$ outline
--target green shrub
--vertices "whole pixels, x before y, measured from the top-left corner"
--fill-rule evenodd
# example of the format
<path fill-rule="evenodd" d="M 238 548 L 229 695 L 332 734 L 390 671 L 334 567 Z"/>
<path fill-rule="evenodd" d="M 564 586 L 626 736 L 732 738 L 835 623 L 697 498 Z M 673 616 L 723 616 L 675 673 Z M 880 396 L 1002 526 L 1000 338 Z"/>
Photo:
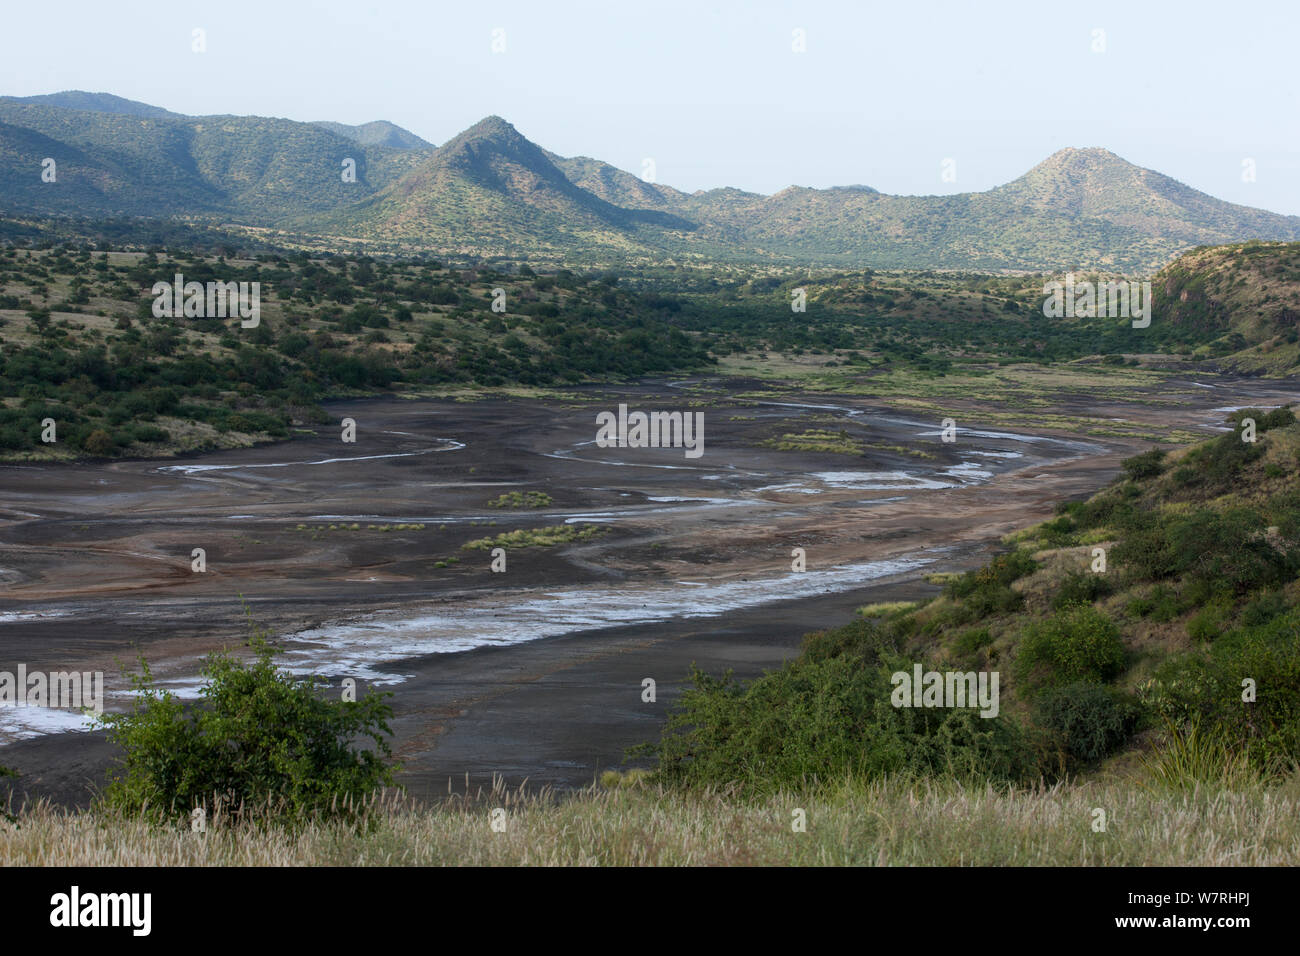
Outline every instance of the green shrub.
<path fill-rule="evenodd" d="M 1223 632 L 1230 608 L 1221 602 L 1214 602 L 1204 607 L 1189 619 L 1187 626 L 1187 633 L 1192 640 L 1200 642 L 1207 642 L 1212 641 L 1219 637 Z"/>
<path fill-rule="evenodd" d="M 950 597 L 961 598 L 975 591 L 990 585 L 1006 586 L 1036 570 L 1036 563 L 1028 550 L 1018 550 L 995 557 L 989 564 L 966 573 L 949 581 L 946 587 Z"/>
<path fill-rule="evenodd" d="M 1242 625 L 1249 627 L 1256 627 L 1262 625 L 1283 614 L 1288 610 L 1289 606 L 1283 594 L 1276 592 L 1272 592 L 1260 596 L 1246 605 L 1242 613 Z"/>
<path fill-rule="evenodd" d="M 1075 605 L 1057 612 L 1046 620 L 1029 625 L 1020 643 L 1015 662 L 1017 677 L 1030 687 L 1065 685 L 1083 681 L 1101 684 L 1116 677 L 1124 668 L 1126 656 L 1117 627 L 1106 615 L 1089 605 Z"/>
<path fill-rule="evenodd" d="M 898 653 L 900 649 L 898 635 L 900 624 L 896 623 L 886 626 L 869 619 L 861 618 L 837 628 L 805 634 L 803 638 L 803 658 L 811 662 L 818 662 L 845 655 L 850 655 L 862 660 L 877 663 Z"/>
<path fill-rule="evenodd" d="M 1130 615 L 1136 617 L 1146 617 L 1155 609 L 1156 603 L 1151 597 L 1145 596 L 1139 596 L 1129 601 L 1126 606 L 1126 612 Z"/>
<path fill-rule="evenodd" d="M 1280 407 L 1268 412 L 1258 408 L 1242 409 L 1232 412 L 1228 417 L 1235 427 L 1239 429 L 1243 420 L 1251 417 L 1256 423 L 1257 434 L 1261 434 L 1275 428 L 1284 427 L 1295 423 L 1296 419 L 1294 412 L 1288 407 Z"/>
<path fill-rule="evenodd" d="M 1153 603 L 1149 615 L 1156 623 L 1163 623 L 1174 620 L 1184 612 L 1184 603 L 1174 590 L 1164 585 L 1159 585 L 1152 591 L 1151 598 Z"/>
<path fill-rule="evenodd" d="M 1040 525 L 1039 529 L 1050 544 L 1057 547 L 1065 546 L 1071 542 L 1072 534 L 1077 529 L 1074 521 L 1068 514 L 1063 514 L 1054 519 Z"/>
<path fill-rule="evenodd" d="M 1194 447 L 1188 452 L 1173 477 L 1182 486 L 1196 488 L 1207 494 L 1221 494 L 1232 490 L 1243 468 L 1264 454 L 1262 442 L 1244 442 L 1238 430 Z M 1256 412 L 1257 435 L 1268 429 L 1264 423 L 1269 417 Z M 1233 414 L 1233 421 L 1239 425 L 1241 417 L 1250 417 L 1248 411 Z"/>
<path fill-rule="evenodd" d="M 123 753 L 122 766 L 100 798 L 108 808 L 161 822 L 183 818 L 199 807 L 263 819 L 297 820 L 314 813 L 351 813 L 363 799 L 392 781 L 392 769 L 384 760 L 392 754 L 383 734 L 392 734 L 387 722 L 392 713 L 385 694 L 372 693 L 355 702 L 323 699 L 317 692 L 317 683 L 276 670 L 272 659 L 275 652 L 260 638 L 254 638 L 255 658 L 247 664 L 222 652 L 205 659 L 200 702 L 188 708 L 173 694 L 157 687 L 145 662 L 133 680 L 137 692 L 130 711 L 98 718 Z M 368 737 L 375 749 L 353 749 L 352 740 Z"/>
<path fill-rule="evenodd" d="M 1075 760 L 1084 763 L 1092 763 L 1118 749 L 1130 736 L 1136 719 L 1136 709 L 1132 704 L 1120 698 L 1112 689 L 1088 682 L 1077 682 L 1046 690 L 1035 702 L 1034 710 L 1036 722 L 1050 733 L 1057 746 Z"/>
<path fill-rule="evenodd" d="M 1141 480 L 1158 476 L 1162 473 L 1163 468 L 1162 464 L 1165 452 L 1159 449 L 1154 449 L 1122 461 L 1122 467 L 1127 477 L 1133 480 Z"/>
<path fill-rule="evenodd" d="M 1142 580 L 1158 580 L 1172 575 L 1177 570 L 1165 527 L 1153 524 L 1132 529 L 1112 548 L 1112 558 L 1117 567 L 1127 578 Z"/>
<path fill-rule="evenodd" d="M 1060 610 L 1070 605 L 1077 604 L 1092 603 L 1111 592 L 1113 583 L 1104 575 L 1096 573 L 1075 571 L 1068 574 L 1061 580 L 1057 592 L 1052 599 L 1053 610 Z"/>
<path fill-rule="evenodd" d="M 1011 583 L 1033 572 L 1037 566 L 1028 550 L 1018 550 L 997 557 L 984 567 L 970 571 L 949 580 L 945 586 L 945 594 L 962 603 L 962 610 L 956 617 L 957 622 L 970 622 L 995 614 L 1016 611 L 1023 605 L 1023 597 L 1010 587 Z"/>
<path fill-rule="evenodd" d="M 969 659 L 975 656 L 978 652 L 994 643 L 988 628 L 979 628 L 965 631 L 958 636 L 952 645 L 954 652 Z"/>
<path fill-rule="evenodd" d="M 884 630 L 865 621 L 809 637 L 806 655 L 747 684 L 739 684 L 726 675 L 717 679 L 693 668 L 693 687 L 684 693 L 658 742 L 633 751 L 657 757 L 656 779 L 674 786 L 737 786 L 744 790 L 769 792 L 794 785 L 841 780 L 847 775 L 871 778 L 886 774 L 948 775 L 981 780 L 1031 780 L 1038 774 L 1034 756 L 1018 726 L 1005 716 L 982 718 L 975 709 L 899 708 L 891 704 L 893 670 L 911 671 L 911 663 L 889 651 L 890 638 Z"/>
<path fill-rule="evenodd" d="M 1141 691 L 1142 702 L 1155 714 L 1180 726 L 1196 720 L 1207 734 L 1213 734 L 1247 755 L 1255 766 L 1270 771 L 1300 763 L 1300 609 L 1293 609 L 1258 626 L 1240 628 L 1223 635 L 1202 650 L 1174 657 L 1161 664 Z"/>
<path fill-rule="evenodd" d="M 1156 580 L 1187 574 L 1195 580 L 1210 583 L 1216 591 L 1238 594 L 1290 580 L 1300 568 L 1300 553 L 1292 543 L 1273 542 L 1267 535 L 1264 514 L 1250 507 L 1236 507 L 1221 512 L 1205 508 L 1178 515 L 1150 515 L 1130 531 L 1113 549 L 1115 561 L 1129 579 Z"/>

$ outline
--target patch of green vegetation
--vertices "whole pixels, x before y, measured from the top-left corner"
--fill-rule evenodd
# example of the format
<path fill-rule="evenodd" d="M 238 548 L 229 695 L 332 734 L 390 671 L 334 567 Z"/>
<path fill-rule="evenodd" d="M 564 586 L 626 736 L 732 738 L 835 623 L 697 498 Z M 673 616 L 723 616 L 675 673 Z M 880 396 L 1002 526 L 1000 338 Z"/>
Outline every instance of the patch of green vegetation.
<path fill-rule="evenodd" d="M 541 508 L 550 506 L 552 502 L 551 496 L 545 492 L 531 491 L 526 492 L 512 491 L 500 495 L 486 504 L 491 508 L 509 508 L 513 509 L 530 508 Z"/>
<path fill-rule="evenodd" d="M 246 258 L 225 254 L 201 256 L 183 251 L 105 252 L 72 243 L 37 249 L 0 247 L 0 457 L 155 454 L 287 438 L 302 424 L 327 422 L 321 400 L 399 389 L 528 389 L 708 368 L 712 362 L 704 334 L 684 332 L 667 301 L 563 269 L 546 276 L 520 270 L 508 275 L 487 267 L 450 271 L 426 259 L 387 261 L 361 256 L 262 253 Z M 261 288 L 261 319 L 255 328 L 242 328 L 239 319 L 156 318 L 144 290 L 179 273 L 191 282 L 250 282 Z M 513 307 L 508 314 L 494 313 L 483 296 L 491 288 L 504 288 Z M 87 298 L 101 314 L 94 316 L 62 302 L 70 296 Z M 57 443 L 48 441 L 48 420 L 57 425 Z"/>
<path fill-rule="evenodd" d="M 1125 667 L 1125 651 L 1118 628 L 1110 618 L 1090 604 L 1077 604 L 1059 611 L 1046 620 L 1033 622 L 1026 627 L 1020 641 L 1015 663 L 1017 678 L 1026 687 L 1033 688 L 1085 682 L 1101 684 L 1113 680 Z"/>
<path fill-rule="evenodd" d="M 564 267 L 542 275 L 524 264 L 446 266 L 428 259 L 309 253 L 197 232 L 185 234 L 198 252 L 153 246 L 110 249 L 105 239 L 31 243 L 25 236 L 0 249 L 0 456 L 14 458 L 169 454 L 284 439 L 327 421 L 321 401 L 383 392 L 473 400 L 489 395 L 522 397 L 579 383 L 712 370 L 771 381 L 770 396 L 791 386 L 847 395 L 870 395 L 921 413 L 964 420 L 971 401 L 982 402 L 981 420 L 992 426 L 1020 427 L 1027 407 L 1042 427 L 1173 444 L 1195 441 L 1190 429 L 1159 433 L 1140 423 L 1051 413 L 1062 400 L 1085 390 L 1096 399 L 1159 404 L 1148 392 L 1169 373 L 1132 365 L 1126 350 L 1183 354 L 1189 336 L 1222 336 L 1219 326 L 1148 330 L 1139 344 L 1127 323 L 1097 319 L 1042 323 L 1040 279 L 956 273 L 815 270 L 796 279 L 770 267 L 672 268 L 648 265 L 580 274 Z M 236 320 L 154 318 L 144 289 L 179 272 L 191 281 L 258 282 L 262 291 L 260 326 L 244 330 Z M 856 455 L 870 448 L 924 458 L 924 449 L 869 444 L 851 436 L 813 431 L 772 438 L 772 448 Z M 796 284 L 809 291 L 810 311 L 793 318 L 788 293 Z M 508 312 L 491 311 L 492 289 L 504 289 Z M 42 441 L 44 421 L 57 422 L 58 443 Z M 1251 254 L 1252 268 L 1274 269 Z M 1194 465 L 1184 462 L 1182 475 L 1196 477 Z"/>
<path fill-rule="evenodd" d="M 356 522 L 349 524 L 345 523 L 308 525 L 303 523 L 296 524 L 295 531 L 309 534 L 313 540 L 322 535 L 337 532 L 356 532 L 362 530 L 362 526 Z M 394 523 L 376 524 L 372 523 L 365 526 L 365 531 L 374 531 L 385 533 L 396 531 L 422 531 L 426 526 L 422 523 Z"/>
<path fill-rule="evenodd" d="M 1002 718 L 984 719 L 971 709 L 896 708 L 889 705 L 892 670 L 912 670 L 887 632 L 867 620 L 831 632 L 808 636 L 803 657 L 746 685 L 692 670 L 693 687 L 684 694 L 658 743 L 638 751 L 658 758 L 656 778 L 668 784 L 689 786 L 738 785 L 752 792 L 767 792 L 793 783 L 832 782 L 850 776 L 872 778 L 896 774 L 940 775 L 963 779 L 1029 780 L 1035 773 L 1016 725 Z"/>
<path fill-rule="evenodd" d="M 460 546 L 465 550 L 485 550 L 499 547 L 508 548 L 550 547 L 564 544 L 587 541 L 605 534 L 608 530 L 605 526 L 594 524 L 567 524 L 533 529 L 518 529 L 495 536 L 472 540 Z"/>
<path fill-rule="evenodd" d="M 810 429 L 800 433 L 788 433 L 776 438 L 764 440 L 762 445 L 784 451 L 854 455 L 861 455 L 865 447 L 864 443 L 851 437 L 843 430 L 836 432 L 826 430 Z"/>
<path fill-rule="evenodd" d="M 99 800 L 104 809 L 161 823 L 187 820 L 195 809 L 237 818 L 284 822 L 359 813 L 365 800 L 392 782 L 388 693 L 371 693 L 356 701 L 333 700 L 318 694 L 319 681 L 295 677 L 274 667 L 273 651 L 259 635 L 251 641 L 256 655 L 249 664 L 222 652 L 207 657 L 202 672 L 205 681 L 199 703 L 191 707 L 155 683 L 146 662 L 133 680 L 135 692 L 129 712 L 105 714 L 97 720 L 122 752 L 122 766 Z M 369 740 L 369 748 L 354 746 L 357 740 Z"/>

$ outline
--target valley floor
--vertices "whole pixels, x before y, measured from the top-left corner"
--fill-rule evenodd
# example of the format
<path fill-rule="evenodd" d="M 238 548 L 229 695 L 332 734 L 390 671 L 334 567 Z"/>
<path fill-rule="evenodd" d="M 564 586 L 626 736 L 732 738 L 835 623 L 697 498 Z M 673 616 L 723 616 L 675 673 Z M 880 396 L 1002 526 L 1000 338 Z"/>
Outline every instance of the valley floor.
<path fill-rule="evenodd" d="M 1148 431 L 1213 433 L 1225 406 L 1282 404 L 1297 395 L 1289 383 L 1219 379 L 1215 388 L 1171 378 L 1119 405 L 1062 390 L 1049 406 L 1011 424 L 962 415 L 958 442 L 943 444 L 931 418 L 869 397 L 808 393 L 737 380 L 589 389 L 554 401 L 368 401 L 336 406 L 333 413 L 357 419 L 363 442 L 341 446 L 337 435 L 175 461 L 5 466 L 0 545 L 0 668 L 104 670 L 121 705 L 120 664 L 143 654 L 172 687 L 193 694 L 198 656 L 247 636 L 241 604 L 290 651 L 289 663 L 340 679 L 350 674 L 394 692 L 396 749 L 410 794 L 426 801 L 489 787 L 498 774 L 508 784 L 579 790 L 622 761 L 624 748 L 655 737 L 692 664 L 751 678 L 796 655 L 804 632 L 842 624 L 863 604 L 935 594 L 924 574 L 977 566 L 1005 534 L 1050 515 L 1057 501 L 1097 491 L 1143 443 L 1130 437 L 1084 435 L 1035 423 L 1121 412 Z M 99 733 L 55 733 L 15 740 L 0 748 L 1 763 L 21 771 L 13 797 L 85 806 L 114 756 Z M 676 450 L 596 449 L 592 443 L 596 410 L 634 407 L 706 409 L 706 455 L 695 462 Z M 490 573 L 487 551 L 462 549 L 464 542 L 514 529 L 587 524 L 607 529 L 599 538 L 557 548 L 511 549 L 507 574 Z M 527 512 L 487 507 L 499 494 L 518 490 L 548 492 L 552 504 Z M 190 572 L 191 548 L 206 548 L 209 572 Z M 791 574 L 791 550 L 807 551 L 808 573 Z M 659 684 L 655 702 L 640 699 L 646 676 Z"/>

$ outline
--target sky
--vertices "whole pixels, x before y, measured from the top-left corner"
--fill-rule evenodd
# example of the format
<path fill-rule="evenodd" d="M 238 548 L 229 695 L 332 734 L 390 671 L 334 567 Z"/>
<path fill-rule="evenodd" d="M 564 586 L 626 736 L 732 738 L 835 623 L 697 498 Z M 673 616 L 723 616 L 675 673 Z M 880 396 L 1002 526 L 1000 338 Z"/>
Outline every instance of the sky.
<path fill-rule="evenodd" d="M 726 186 L 770 194 L 788 186 L 866 185 L 895 195 L 980 191 L 1009 182 L 1063 146 L 1100 147 L 1222 199 L 1300 216 L 1300 76 L 1294 44 L 1300 32 L 1300 4 L 1293 0 L 1243 3 L 1137 0 L 1118 2 L 736 2 L 648 0 L 641 2 L 336 2 L 130 2 L 66 2 L 5 5 L 0 94 L 27 95 L 73 89 L 112 93 L 189 114 L 232 113 L 357 123 L 386 118 L 438 144 L 487 115 L 499 114 L 539 145 L 562 155 L 589 155 L 642 175 L 687 191 Z M 194 30 L 202 30 L 204 50 L 197 53 Z"/>

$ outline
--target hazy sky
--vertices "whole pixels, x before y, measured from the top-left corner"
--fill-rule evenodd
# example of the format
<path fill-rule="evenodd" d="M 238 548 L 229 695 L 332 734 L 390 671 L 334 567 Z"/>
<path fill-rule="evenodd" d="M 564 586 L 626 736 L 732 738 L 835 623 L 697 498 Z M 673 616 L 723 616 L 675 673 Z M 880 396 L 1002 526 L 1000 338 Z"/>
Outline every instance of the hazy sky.
<path fill-rule="evenodd" d="M 538 144 L 561 154 L 594 156 L 639 174 L 652 157 L 657 180 L 688 191 L 726 185 L 770 193 L 792 184 L 820 187 L 859 183 L 895 194 L 982 190 L 1009 181 L 1063 146 L 1101 146 L 1223 199 L 1300 215 L 1300 2 L 1274 2 L 918 2 L 589 2 L 333 2 L 94 2 L 5 5 L 0 93 L 24 95 L 70 89 L 110 92 L 185 113 L 234 113 L 359 122 L 386 118 L 438 144 L 488 114 L 500 114 Z M 206 30 L 206 53 L 192 52 L 193 29 Z M 954 160 L 955 182 L 941 179 L 944 159 Z M 795 30 L 803 30 L 807 52 L 794 53 Z M 1253 160 L 1256 181 L 1243 181 L 1245 160 Z M 504 31 L 504 52 L 493 52 L 495 30 Z"/>

